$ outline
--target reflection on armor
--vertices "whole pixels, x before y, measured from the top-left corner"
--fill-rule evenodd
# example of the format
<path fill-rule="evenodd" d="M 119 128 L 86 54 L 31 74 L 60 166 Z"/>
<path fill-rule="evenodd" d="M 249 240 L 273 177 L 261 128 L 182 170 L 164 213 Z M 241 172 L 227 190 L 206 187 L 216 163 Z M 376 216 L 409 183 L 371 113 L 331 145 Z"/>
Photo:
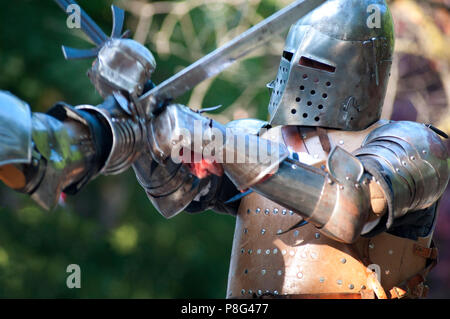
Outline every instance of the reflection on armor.
<path fill-rule="evenodd" d="M 97 58 L 88 74 L 92 82 L 101 96 L 105 98 L 110 95 L 115 91 L 119 91 L 129 94 L 141 95 L 144 89 L 144 85 L 150 78 L 152 73 L 156 67 L 156 63 L 152 54 L 146 47 L 135 41 L 127 39 L 109 39 L 103 46 L 99 52 Z"/>
<path fill-rule="evenodd" d="M 0 91 L 0 165 L 3 165 L 13 163 L 29 163 L 31 159 L 31 152 L 32 148 L 31 141 L 31 113 L 28 105 L 13 95 L 8 92 Z"/>
<path fill-rule="evenodd" d="M 271 125 L 295 125 L 316 126 L 349 130 L 362 130 L 379 119 L 387 87 L 394 45 L 393 26 L 392 17 L 384 0 L 333 0 L 327 2 L 292 26 L 287 38 L 277 77 L 271 85 L 272 93 L 269 105 L 270 121 Z M 380 27 L 372 28 L 367 26 L 368 9 L 372 4 L 380 14 Z"/>
<path fill-rule="evenodd" d="M 448 183 L 448 152 L 436 131 L 418 123 L 378 121 L 388 80 L 394 42 L 391 15 L 383 0 L 330 0 L 292 26 L 288 36 L 277 79 L 268 86 L 273 90 L 269 108 L 271 125 L 257 120 L 240 120 L 223 125 L 181 105 L 163 103 L 153 118 L 144 109 L 152 102 L 151 93 L 146 104 L 138 100 L 156 64 L 150 52 L 132 40 L 112 39 L 105 42 L 89 75 L 98 92 L 107 100 L 98 106 L 82 105 L 75 108 L 60 102 L 46 114 L 30 113 L 28 106 L 11 95 L 0 91 L 0 165 L 9 164 L 10 172 L 20 172 L 16 189 L 29 194 L 46 209 L 55 205 L 62 191 L 74 194 L 99 174 L 118 174 L 132 166 L 139 182 L 156 208 L 168 219 L 184 210 L 193 213 L 210 209 L 238 216 L 232 251 L 227 297 L 273 297 L 281 295 L 294 298 L 380 298 L 421 297 L 426 294 L 425 277 L 436 261 L 437 253 L 431 242 L 437 214 L 437 203 Z M 212 141 L 217 145 L 216 162 L 208 163 L 216 174 L 196 176 L 190 162 L 176 162 L 172 155 L 200 155 L 198 162 L 202 163 L 204 151 Z M 367 27 L 367 8 L 374 4 L 381 13 L 380 29 Z M 251 162 L 250 146 L 267 145 L 270 157 Z M 219 142 L 214 132 L 224 135 L 227 131 L 242 138 L 244 149 L 226 138 Z M 181 73 L 174 86 L 165 87 L 164 94 L 178 87 L 191 88 L 190 83 L 182 83 L 190 73 Z M 182 149 L 176 149 L 180 130 L 186 131 L 190 138 L 182 141 Z M 186 70 L 203 70 L 198 64 Z M 367 268 L 373 267 L 378 270 L 378 277 Z M 236 162 L 239 155 L 245 160 Z M 203 72 L 197 79 L 206 77 Z"/>

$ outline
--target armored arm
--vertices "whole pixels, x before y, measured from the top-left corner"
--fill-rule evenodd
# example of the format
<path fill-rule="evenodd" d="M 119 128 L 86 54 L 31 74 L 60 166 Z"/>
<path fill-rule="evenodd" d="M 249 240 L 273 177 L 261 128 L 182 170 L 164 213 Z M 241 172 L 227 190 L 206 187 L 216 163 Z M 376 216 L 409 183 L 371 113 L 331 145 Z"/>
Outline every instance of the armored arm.
<path fill-rule="evenodd" d="M 448 163 L 448 154 L 445 146 L 437 134 L 429 128 L 421 124 L 409 122 L 392 122 L 374 130 L 366 139 L 361 148 L 351 154 L 336 146 L 329 156 L 326 171 L 288 160 L 281 162 L 280 167 L 276 173 L 268 178 L 250 185 L 252 189 L 275 201 L 296 211 L 330 237 L 348 243 L 355 241 L 369 223 L 369 216 L 375 209 L 371 200 L 374 192 L 381 192 L 387 213 L 387 219 L 381 219 L 381 213 L 369 229 L 378 223 L 385 223 L 384 229 L 389 229 L 397 219 L 411 212 L 418 212 L 433 205 L 443 193 L 449 180 Z M 240 165 L 224 163 L 225 171 L 238 187 L 248 187 L 246 178 L 242 176 Z M 382 213 L 383 209 L 378 208 L 377 212 Z"/>
<path fill-rule="evenodd" d="M 7 92 L 0 92 L 0 152 L 1 178 L 6 184 L 14 189 L 28 194 L 43 207 L 48 209 L 56 205 L 61 193 L 75 194 L 87 183 L 100 174 L 115 174 L 127 169 L 139 154 L 142 147 L 144 130 L 140 122 L 122 109 L 114 97 L 107 98 L 105 102 L 97 107 L 85 105 L 74 107 L 60 102 L 46 113 L 31 113 L 28 105 Z"/>

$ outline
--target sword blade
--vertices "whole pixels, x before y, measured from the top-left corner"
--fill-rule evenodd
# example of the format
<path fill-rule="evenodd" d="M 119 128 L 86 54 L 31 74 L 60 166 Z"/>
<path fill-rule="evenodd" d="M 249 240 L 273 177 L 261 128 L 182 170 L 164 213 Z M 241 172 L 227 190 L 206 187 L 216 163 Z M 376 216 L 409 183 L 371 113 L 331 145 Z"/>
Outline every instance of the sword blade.
<path fill-rule="evenodd" d="M 283 31 L 288 27 L 326 1 L 327 0 L 298 0 L 259 23 L 221 47 L 212 52 L 163 82 L 139 98 L 139 101 L 149 117 L 158 106 L 165 101 L 175 99 L 196 86 L 203 81 L 218 74 L 235 62 L 247 55 L 255 49 L 271 39 L 272 36 Z"/>
<path fill-rule="evenodd" d="M 80 27 L 84 32 L 98 47 L 108 40 L 108 37 L 102 30 L 74 0 L 54 0 L 58 5 L 61 9 L 69 15 L 73 13 L 72 10 L 68 10 L 69 5 L 75 5 L 80 11 Z"/>

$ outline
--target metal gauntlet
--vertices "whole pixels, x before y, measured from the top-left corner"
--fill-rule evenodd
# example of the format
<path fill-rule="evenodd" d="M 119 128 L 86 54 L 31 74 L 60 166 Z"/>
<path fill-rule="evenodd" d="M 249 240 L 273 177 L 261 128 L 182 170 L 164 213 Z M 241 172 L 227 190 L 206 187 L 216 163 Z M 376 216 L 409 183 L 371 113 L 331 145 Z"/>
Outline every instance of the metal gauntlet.
<path fill-rule="evenodd" d="M 42 206 L 48 209 L 56 205 L 60 195 L 63 191 L 69 194 L 75 194 L 87 183 L 100 174 L 117 174 L 128 168 L 136 158 L 142 150 L 144 131 L 142 123 L 123 109 L 114 97 L 110 97 L 102 104 L 96 107 L 85 105 L 74 108 L 68 105 L 60 103 L 53 107 L 47 114 L 37 113 L 31 114 L 28 105 L 7 92 L 0 92 L 0 120 L 1 124 L 0 133 L 0 165 L 14 164 L 14 167 L 8 166 L 6 171 L 10 172 L 14 171 L 22 182 L 8 183 L 7 178 L 2 178 L 13 188 L 19 191 L 27 193 Z"/>

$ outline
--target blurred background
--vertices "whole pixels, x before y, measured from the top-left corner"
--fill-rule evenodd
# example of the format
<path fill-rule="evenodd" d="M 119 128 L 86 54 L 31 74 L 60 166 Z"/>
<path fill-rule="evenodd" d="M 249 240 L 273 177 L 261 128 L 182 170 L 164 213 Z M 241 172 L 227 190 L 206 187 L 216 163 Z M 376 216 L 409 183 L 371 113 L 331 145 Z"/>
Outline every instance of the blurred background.
<path fill-rule="evenodd" d="M 170 220 L 162 218 L 152 206 L 130 170 L 118 176 L 101 177 L 91 183 L 75 197 L 70 197 L 52 212 L 43 211 L 27 197 L 0 185 L 0 297 L 30 298 L 225 298 L 228 269 L 234 226 L 234 217 L 207 212 L 194 215 L 183 213 Z M 0 88 L 11 92 L 28 102 L 34 112 L 44 112 L 60 99 L 71 104 L 97 104 L 101 101 L 85 74 L 92 61 L 65 61 L 60 48 L 62 44 L 79 48 L 91 48 L 81 31 L 66 28 L 66 16 L 52 1 L 15 0 L 2 3 L 0 11 Z M 112 21 L 110 7 L 112 3 L 126 10 L 126 27 L 131 30 L 134 39 L 148 46 L 155 55 L 158 65 L 153 79 L 157 84 L 291 2 L 286 0 L 101 1 L 78 0 L 80 4 L 107 34 L 111 31 Z M 395 0 L 389 1 L 396 28 L 396 53 L 383 118 L 431 123 L 450 135 L 450 0 Z M 212 117 L 223 123 L 233 119 L 252 117 L 267 119 L 268 90 L 264 85 L 275 78 L 286 33 L 213 79 L 204 82 L 178 100 L 194 108 L 223 105 Z M 450 190 L 448 189 L 442 200 L 434 239 L 440 251 L 440 262 L 428 278 L 432 298 L 450 298 Z M 67 289 L 66 284 L 66 266 L 77 263 L 81 268 L 81 289 Z"/>

